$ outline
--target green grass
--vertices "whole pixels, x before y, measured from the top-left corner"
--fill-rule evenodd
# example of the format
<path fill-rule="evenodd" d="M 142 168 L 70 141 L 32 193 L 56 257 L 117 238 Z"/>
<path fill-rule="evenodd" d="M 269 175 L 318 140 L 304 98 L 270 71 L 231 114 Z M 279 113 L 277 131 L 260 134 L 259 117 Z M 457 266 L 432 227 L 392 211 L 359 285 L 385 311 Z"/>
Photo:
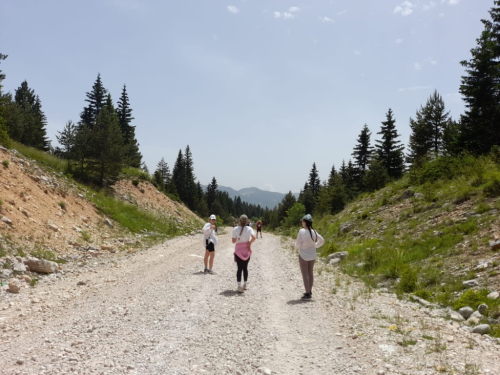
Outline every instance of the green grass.
<path fill-rule="evenodd" d="M 140 210 L 134 205 L 114 199 L 114 198 L 106 195 L 102 192 L 97 192 L 90 200 L 95 203 L 98 210 L 124 227 L 128 229 L 133 233 L 140 233 L 145 230 L 156 233 L 163 236 L 174 236 L 183 232 L 189 225 L 179 228 L 178 224 L 171 220 L 157 217 L 144 211 Z"/>
<path fill-rule="evenodd" d="M 58 171 L 63 172 L 67 172 L 67 161 L 63 159 L 57 157 L 53 155 L 37 149 L 23 145 L 17 142 L 13 142 L 12 148 L 16 149 L 18 151 L 23 155 L 36 161 L 40 163 L 48 166 Z"/>

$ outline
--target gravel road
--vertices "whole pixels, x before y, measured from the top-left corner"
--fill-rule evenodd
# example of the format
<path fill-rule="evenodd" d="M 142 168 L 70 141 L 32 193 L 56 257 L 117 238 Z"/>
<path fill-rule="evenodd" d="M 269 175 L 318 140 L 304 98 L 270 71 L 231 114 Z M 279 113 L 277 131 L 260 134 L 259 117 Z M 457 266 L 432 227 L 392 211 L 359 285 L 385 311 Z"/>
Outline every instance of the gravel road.
<path fill-rule="evenodd" d="M 371 291 L 329 266 L 317 264 L 313 301 L 300 301 L 303 290 L 296 252 L 292 250 L 292 242 L 266 233 L 254 243 L 249 269 L 249 289 L 243 294 L 236 293 L 236 267 L 232 255 L 233 249 L 228 228 L 225 235 L 220 235 L 214 265 L 215 275 L 203 275 L 203 247 L 200 235 L 177 238 L 137 254 L 93 259 L 86 264 L 67 264 L 63 273 L 45 278 L 34 288 L 23 288 L 20 294 L 0 293 L 0 374 L 273 374 L 495 374 L 500 375 L 500 347 L 493 338 L 470 333 L 459 324 L 439 317 L 437 312 L 406 301 L 399 301 L 392 295 Z"/>

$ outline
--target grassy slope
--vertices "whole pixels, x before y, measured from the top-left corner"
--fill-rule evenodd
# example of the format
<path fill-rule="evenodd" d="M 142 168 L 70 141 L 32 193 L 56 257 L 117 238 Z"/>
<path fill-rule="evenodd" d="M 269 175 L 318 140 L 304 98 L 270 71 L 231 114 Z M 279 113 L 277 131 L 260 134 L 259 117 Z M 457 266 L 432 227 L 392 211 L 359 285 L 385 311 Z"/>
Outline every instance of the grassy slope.
<path fill-rule="evenodd" d="M 97 209 L 108 217 L 119 223 L 121 227 L 133 233 L 143 233 L 146 231 L 151 234 L 149 237 L 150 242 L 162 241 L 167 237 L 171 237 L 189 232 L 199 227 L 199 223 L 184 222 L 181 226 L 173 220 L 169 220 L 164 217 L 160 218 L 147 211 L 138 209 L 136 206 L 119 200 L 100 191 L 95 191 L 91 186 L 83 186 L 87 192 L 87 199 L 96 205 Z M 62 173 L 66 173 L 67 167 L 67 161 L 61 159 L 55 156 L 33 148 L 25 146 L 14 141 L 12 147 L 28 158 L 35 160 L 48 169 Z M 123 170 L 124 178 L 144 178 L 145 174 L 138 169 L 128 168 Z"/>
<path fill-rule="evenodd" d="M 335 216 L 326 216 L 315 222 L 315 226 L 326 239 L 326 243 L 321 252 L 322 257 L 337 251 L 347 251 L 350 256 L 340 264 L 343 271 L 364 281 L 373 288 L 382 283 L 400 295 L 412 293 L 434 302 L 457 309 L 466 305 L 476 308 L 480 302 L 488 303 L 488 316 L 496 319 L 500 318 L 499 300 L 486 299 L 487 291 L 500 291 L 500 258 L 488 245 L 495 235 L 500 235 L 500 164 L 487 157 L 481 158 L 464 157 L 459 159 L 442 159 L 435 161 L 380 190 L 360 197 Z M 476 278 L 481 286 L 466 294 L 462 281 Z M 401 200 L 401 196 L 407 188 L 417 193 L 412 198 Z M 340 227 L 350 222 L 354 226 L 348 233 L 340 233 Z M 478 270 L 476 266 L 487 261 L 491 262 L 485 270 Z M 495 326 L 494 335 L 500 337 L 500 328 Z"/>

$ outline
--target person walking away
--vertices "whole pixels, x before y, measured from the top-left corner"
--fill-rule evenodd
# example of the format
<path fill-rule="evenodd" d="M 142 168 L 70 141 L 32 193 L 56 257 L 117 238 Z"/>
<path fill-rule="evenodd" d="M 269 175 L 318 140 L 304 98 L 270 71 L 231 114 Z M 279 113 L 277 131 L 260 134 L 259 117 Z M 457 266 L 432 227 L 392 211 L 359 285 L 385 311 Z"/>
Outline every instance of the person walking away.
<path fill-rule="evenodd" d="M 257 230 L 256 238 L 258 238 L 258 237 L 259 232 L 262 239 L 262 225 L 263 227 L 262 221 L 259 220 L 256 224 Z"/>
<path fill-rule="evenodd" d="M 212 214 L 209 219 L 209 222 L 204 225 L 203 229 L 205 244 L 204 269 L 204 274 L 208 273 L 212 274 L 213 263 L 215 255 L 215 244 L 216 238 L 213 232 L 216 230 L 215 221 L 216 223 L 216 216 Z"/>
<path fill-rule="evenodd" d="M 234 259 L 237 264 L 237 272 L 236 276 L 238 285 L 237 292 L 242 293 L 247 289 L 248 275 L 248 265 L 252 251 L 251 249 L 251 245 L 256 239 L 253 229 L 249 226 L 247 226 L 248 222 L 248 217 L 245 215 L 241 215 L 239 219 L 239 226 L 233 229 L 232 238 L 232 242 L 235 246 Z M 241 281 L 243 273 L 244 284 Z"/>
<path fill-rule="evenodd" d="M 324 244 L 324 240 L 322 236 L 318 234 L 316 230 L 313 229 L 312 224 L 312 217 L 310 214 L 306 214 L 302 219 L 302 229 L 300 229 L 297 237 L 296 244 L 299 254 L 299 263 L 303 279 L 305 291 L 304 295 L 300 298 L 305 299 L 312 299 L 312 290 L 314 278 L 313 271 L 314 265 L 316 258 L 316 249 L 320 247 Z"/>

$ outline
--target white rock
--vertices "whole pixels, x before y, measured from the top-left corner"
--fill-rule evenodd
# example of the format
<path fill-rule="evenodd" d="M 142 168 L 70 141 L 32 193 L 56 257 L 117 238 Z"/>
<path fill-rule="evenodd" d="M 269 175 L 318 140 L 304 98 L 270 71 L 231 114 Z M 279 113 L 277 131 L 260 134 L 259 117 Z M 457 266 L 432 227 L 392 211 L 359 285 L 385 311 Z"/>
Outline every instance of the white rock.
<path fill-rule="evenodd" d="M 21 286 L 22 285 L 20 280 L 16 279 L 11 279 L 9 282 L 8 287 L 8 291 L 16 294 L 20 292 Z"/>

